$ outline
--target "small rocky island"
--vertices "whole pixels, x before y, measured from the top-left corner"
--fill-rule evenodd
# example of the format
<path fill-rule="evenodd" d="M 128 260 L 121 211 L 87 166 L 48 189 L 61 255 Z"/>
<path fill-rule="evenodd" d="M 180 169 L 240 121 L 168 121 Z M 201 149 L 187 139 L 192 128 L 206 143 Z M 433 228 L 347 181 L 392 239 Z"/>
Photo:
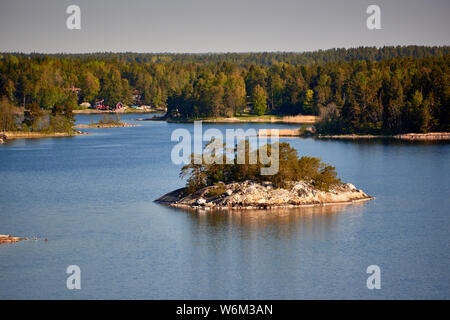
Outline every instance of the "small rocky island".
<path fill-rule="evenodd" d="M 319 158 L 305 156 L 298 158 L 296 150 L 286 143 L 280 143 L 279 148 L 279 169 L 274 175 L 260 175 L 262 164 L 238 164 L 235 157 L 233 164 L 194 164 L 195 155 L 191 156 L 191 163 L 183 167 L 180 176 L 188 177 L 186 186 L 166 194 L 155 200 L 156 203 L 187 209 L 268 209 L 321 206 L 343 204 L 350 204 L 375 199 L 349 183 L 343 183 L 337 176 L 335 168 L 322 162 Z M 250 149 L 247 143 L 243 151 L 247 158 Z M 274 145 L 268 145 L 266 151 L 270 152 Z"/>
<path fill-rule="evenodd" d="M 266 209 L 321 206 L 340 204 L 349 204 L 374 199 L 350 183 L 332 185 L 327 192 L 316 188 L 311 182 L 303 181 L 292 183 L 289 188 L 278 188 L 270 182 L 258 182 L 248 181 L 205 187 L 193 193 L 186 192 L 186 188 L 182 188 L 169 193 L 155 200 L 157 203 L 170 205 L 174 207 L 187 208 L 224 209 Z"/>
<path fill-rule="evenodd" d="M 103 114 L 102 118 L 97 122 L 92 122 L 88 124 L 81 124 L 74 126 L 75 129 L 86 128 L 108 128 L 127 127 L 131 127 L 140 126 L 136 124 L 131 124 L 120 120 L 120 116 L 117 114 L 113 115 L 109 114 Z"/>
<path fill-rule="evenodd" d="M 0 234 L 0 244 L 10 243 L 14 243 L 25 240 L 29 240 L 28 238 L 14 237 L 16 236 L 6 235 Z"/>

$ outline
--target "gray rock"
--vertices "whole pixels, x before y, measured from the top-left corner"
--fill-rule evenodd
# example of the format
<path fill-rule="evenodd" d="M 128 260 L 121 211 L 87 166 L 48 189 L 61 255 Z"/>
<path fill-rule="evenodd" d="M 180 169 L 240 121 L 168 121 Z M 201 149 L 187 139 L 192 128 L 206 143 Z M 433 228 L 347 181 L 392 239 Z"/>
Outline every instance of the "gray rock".
<path fill-rule="evenodd" d="M 304 181 L 292 182 L 289 187 L 283 188 L 274 188 L 273 184 L 263 183 L 258 183 L 254 181 L 246 181 L 241 183 L 236 182 L 224 185 L 225 191 L 222 195 L 212 196 L 208 195 L 212 186 L 204 188 L 192 194 L 184 194 L 183 189 L 177 190 L 158 199 L 156 202 L 180 207 L 193 208 L 203 208 L 207 207 L 221 209 L 229 208 L 238 209 L 247 209 L 251 208 L 264 209 L 279 207 L 289 207 L 319 205 L 338 203 L 352 203 L 355 201 L 360 201 L 374 199 L 351 184 L 340 184 L 332 185 L 329 191 L 323 191 L 315 188 L 312 181 Z"/>

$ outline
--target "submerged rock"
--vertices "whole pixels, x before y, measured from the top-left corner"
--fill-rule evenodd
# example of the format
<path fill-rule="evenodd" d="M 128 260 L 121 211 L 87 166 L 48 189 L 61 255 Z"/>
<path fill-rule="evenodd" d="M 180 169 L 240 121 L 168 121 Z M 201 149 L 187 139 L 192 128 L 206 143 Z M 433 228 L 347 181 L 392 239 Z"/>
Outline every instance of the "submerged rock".
<path fill-rule="evenodd" d="M 317 206 L 336 204 L 346 204 L 375 199 L 358 189 L 352 184 L 340 184 L 332 185 L 328 191 L 323 191 L 314 187 L 311 181 L 300 181 L 291 183 L 290 188 L 278 188 L 269 182 L 260 183 L 253 181 L 245 181 L 227 184 L 223 190 L 227 190 L 221 194 L 213 191 L 217 191 L 216 186 L 211 186 L 203 188 L 192 194 L 187 194 L 185 188 L 179 189 L 158 198 L 155 202 L 176 207 L 191 208 L 207 207 L 217 209 L 266 209 L 284 207 Z"/>

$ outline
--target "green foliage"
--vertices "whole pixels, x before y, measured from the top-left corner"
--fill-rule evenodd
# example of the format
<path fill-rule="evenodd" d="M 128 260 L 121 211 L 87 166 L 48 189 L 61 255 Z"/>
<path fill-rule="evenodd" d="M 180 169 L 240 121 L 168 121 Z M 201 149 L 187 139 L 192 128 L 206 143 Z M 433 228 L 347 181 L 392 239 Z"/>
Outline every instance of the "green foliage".
<path fill-rule="evenodd" d="M 314 91 L 310 89 L 307 89 L 305 93 L 305 96 L 303 102 L 303 112 L 306 114 L 313 114 L 314 107 L 313 103 L 314 103 L 313 97 L 314 93 Z"/>
<path fill-rule="evenodd" d="M 253 110 L 255 114 L 260 115 L 261 115 L 265 114 L 267 107 L 267 95 L 264 89 L 258 84 L 253 90 L 252 97 Z"/>
<path fill-rule="evenodd" d="M 314 175 L 313 180 L 313 185 L 317 188 L 324 191 L 328 191 L 330 186 L 333 184 L 339 183 L 341 181 L 337 178 L 337 174 L 335 170 L 335 167 L 323 164 L 319 164 L 319 171 Z"/>
<path fill-rule="evenodd" d="M 70 119 L 64 116 L 60 115 L 50 115 L 49 118 L 49 122 L 48 126 L 41 129 L 40 131 L 49 133 L 60 132 L 69 133 L 69 134 L 73 132 L 73 121 Z"/>
<path fill-rule="evenodd" d="M 98 122 L 98 124 L 107 125 L 117 124 L 121 124 L 120 115 L 116 113 L 114 114 L 103 114 L 101 118 Z"/>
<path fill-rule="evenodd" d="M 264 182 L 268 181 L 281 188 L 285 188 L 289 187 L 290 183 L 304 180 L 311 181 L 315 187 L 321 190 L 328 190 L 331 185 L 340 183 L 335 168 L 324 163 L 318 158 L 304 156 L 299 158 L 296 150 L 287 143 L 282 143 L 278 145 L 279 153 L 279 171 L 273 175 L 260 175 L 261 168 L 265 167 L 260 158 L 260 151 L 251 149 L 248 141 L 245 141 L 244 147 L 240 153 L 237 145 L 235 148 L 234 157 L 230 164 L 226 164 L 226 155 L 223 155 L 223 164 L 207 164 L 204 153 L 202 164 L 196 164 L 194 159 L 202 159 L 200 155 L 191 154 L 191 162 L 183 167 L 180 174 L 181 177 L 187 177 L 186 192 L 192 193 L 204 187 L 215 185 L 214 189 L 210 191 L 210 195 L 219 195 L 225 193 L 224 183 L 239 182 L 249 180 Z M 270 155 L 275 145 L 267 145 L 260 147 Z M 254 152 L 256 159 L 256 163 L 252 164 L 249 159 Z M 241 155 L 245 159 L 244 164 L 238 163 L 238 160 Z"/>
<path fill-rule="evenodd" d="M 405 118 L 405 123 L 407 124 L 411 131 L 418 132 L 427 132 L 430 126 L 431 118 L 430 109 L 434 101 L 433 101 L 432 97 L 428 97 L 428 99 L 424 101 L 422 93 L 416 90 L 409 101 L 407 102 L 404 116 Z"/>
<path fill-rule="evenodd" d="M 97 98 L 101 87 L 100 86 L 100 81 L 92 72 L 88 71 L 83 75 L 80 85 L 82 96 L 82 101 L 87 102 L 94 103 L 96 98 Z"/>
<path fill-rule="evenodd" d="M 7 97 L 2 97 L 0 101 L 0 131 L 13 131 L 17 129 L 17 113 L 16 109 L 13 104 L 9 101 Z"/>

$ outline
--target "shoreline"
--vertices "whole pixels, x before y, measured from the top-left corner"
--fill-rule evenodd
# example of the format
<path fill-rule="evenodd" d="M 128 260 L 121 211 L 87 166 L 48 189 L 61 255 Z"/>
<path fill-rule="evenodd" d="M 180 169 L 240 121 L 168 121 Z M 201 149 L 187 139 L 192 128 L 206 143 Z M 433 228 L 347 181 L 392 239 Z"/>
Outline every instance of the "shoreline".
<path fill-rule="evenodd" d="M 311 137 L 319 139 L 344 139 L 348 140 L 365 139 L 394 139 L 406 141 L 446 141 L 450 140 L 450 132 L 441 132 L 419 133 L 411 133 L 392 135 L 380 135 L 364 134 L 360 135 L 356 134 L 332 135 L 325 135 L 315 134 L 310 131 L 306 130 L 296 129 L 259 129 L 258 132 L 258 136 L 266 137 L 270 137 L 272 134 L 272 130 L 278 130 L 279 137 Z"/>
<path fill-rule="evenodd" d="M 273 130 L 277 130 L 278 132 L 278 136 L 281 137 L 303 137 L 304 135 L 303 131 L 299 128 L 297 129 L 259 129 L 257 133 L 258 138 L 259 137 L 271 137 L 274 132 Z"/>
<path fill-rule="evenodd" d="M 166 116 L 141 119 L 138 121 L 165 121 L 169 123 L 192 123 L 195 121 L 201 121 L 207 123 L 274 123 L 297 124 L 313 124 L 320 120 L 318 116 L 303 115 L 291 116 L 279 116 L 271 115 L 269 116 L 241 116 L 232 117 L 224 118 L 226 117 L 214 118 L 201 118 L 197 119 L 187 118 L 171 118 Z"/>
<path fill-rule="evenodd" d="M 74 126 L 73 128 L 78 129 L 98 128 L 109 128 L 128 127 L 134 127 L 141 126 L 138 124 L 132 124 L 125 122 L 121 123 L 105 124 L 93 123 L 95 124 L 79 124 Z"/>
<path fill-rule="evenodd" d="M 227 118 L 209 119 L 203 120 L 204 122 L 215 123 L 281 123 L 304 124 L 313 124 L 318 121 L 319 117 L 315 116 L 306 116 L 300 115 L 302 116 L 285 116 L 281 117 L 277 116 L 265 117 L 252 117 L 246 120 L 245 117 L 233 117 Z"/>
<path fill-rule="evenodd" d="M 358 135 L 354 134 L 348 135 L 318 135 L 314 137 L 322 139 L 394 139 L 408 141 L 443 141 L 450 140 L 450 132 L 431 132 L 429 133 L 411 133 L 392 135 Z"/>
<path fill-rule="evenodd" d="M 161 113 L 166 112 L 163 110 L 152 110 L 144 109 L 142 110 L 138 109 L 127 111 L 129 109 L 121 111 L 106 110 L 86 109 L 77 109 L 72 111 L 75 114 L 107 114 L 111 113 L 116 114 L 131 114 L 152 113 Z"/>
<path fill-rule="evenodd" d="M 6 235 L 0 234 L 0 244 L 13 243 L 19 242 L 20 241 L 29 240 L 29 238 L 15 237 L 16 236 Z"/>
<path fill-rule="evenodd" d="M 342 205 L 344 206 L 368 201 L 376 199 L 375 197 L 370 197 L 365 198 L 352 200 L 348 201 L 315 203 L 309 204 L 297 204 L 275 205 L 269 206 L 261 205 L 237 207 L 231 206 L 215 206 L 213 207 L 193 206 L 185 204 L 176 204 L 160 203 L 160 204 L 182 209 L 192 209 L 215 210 L 221 211 L 226 210 L 266 210 L 300 208 L 327 207 L 328 206 L 338 206 Z"/>
<path fill-rule="evenodd" d="M 4 135 L 6 142 L 7 140 L 20 139 L 27 139 L 42 138 L 63 137 L 69 137 L 83 135 L 88 135 L 89 133 L 78 131 L 74 131 L 73 133 L 57 132 L 53 133 L 31 132 L 21 132 L 19 131 L 15 132 L 7 131 L 5 132 L 0 132 L 0 135 Z"/>
<path fill-rule="evenodd" d="M 89 133 L 76 130 L 74 129 L 82 129 L 105 128 L 133 127 L 141 126 L 138 124 L 132 124 L 124 122 L 119 124 L 81 124 L 73 126 L 74 131 L 72 133 L 62 132 L 45 133 L 43 132 L 32 132 L 12 131 L 8 131 L 0 132 L 0 144 L 4 144 L 7 140 L 22 139 L 31 139 L 46 138 L 65 137 L 69 137 L 85 135 L 89 135 Z"/>

